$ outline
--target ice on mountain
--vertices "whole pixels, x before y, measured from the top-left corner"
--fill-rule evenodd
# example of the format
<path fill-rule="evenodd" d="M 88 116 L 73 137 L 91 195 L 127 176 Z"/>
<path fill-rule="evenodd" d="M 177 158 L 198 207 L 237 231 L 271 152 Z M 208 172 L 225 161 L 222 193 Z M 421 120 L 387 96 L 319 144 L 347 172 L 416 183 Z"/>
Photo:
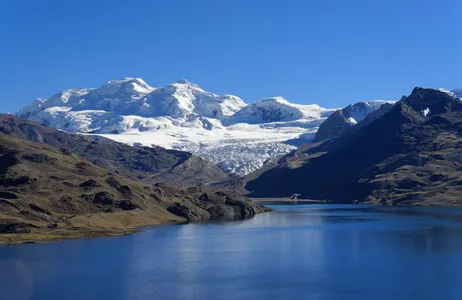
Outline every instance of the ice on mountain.
<path fill-rule="evenodd" d="M 455 93 L 453 91 L 449 91 L 449 90 L 443 88 L 439 88 L 438 90 L 447 94 L 453 97 L 455 97 Z"/>
<path fill-rule="evenodd" d="M 456 97 L 462 99 L 462 89 L 455 89 L 451 91 L 454 95 Z"/>
<path fill-rule="evenodd" d="M 350 117 L 346 120 L 351 124 L 355 124 L 359 122 L 363 119 L 369 114 L 377 109 L 381 106 L 386 103 L 390 103 L 392 104 L 396 102 L 397 101 L 385 100 L 373 100 L 375 101 L 362 102 L 358 102 L 350 105 L 345 108 L 344 109 L 345 113 Z"/>
<path fill-rule="evenodd" d="M 316 105 L 304 105 L 294 104 L 282 97 L 267 98 L 247 105 L 241 98 L 231 95 L 218 95 L 204 90 L 198 85 L 184 79 L 160 88 L 151 87 L 141 78 L 127 77 L 120 80 L 110 81 L 99 88 L 85 89 L 80 88 L 65 90 L 47 99 L 37 99 L 32 104 L 17 112 L 18 116 L 39 122 L 63 131 L 100 135 L 135 146 L 161 146 L 165 148 L 188 151 L 214 163 L 236 175 L 245 175 L 261 167 L 264 163 L 293 150 L 300 144 L 312 141 L 319 126 L 336 109 L 326 109 Z M 352 117 L 356 122 L 374 108 L 380 102 L 367 102 L 365 109 L 357 109 Z"/>
<path fill-rule="evenodd" d="M 349 117 L 347 120 L 348 123 L 352 125 L 358 124 L 357 123 L 357 122 L 353 117 Z"/>
<path fill-rule="evenodd" d="M 425 117 L 430 113 L 430 109 L 427 107 L 426 109 L 421 111 L 421 115 Z"/>

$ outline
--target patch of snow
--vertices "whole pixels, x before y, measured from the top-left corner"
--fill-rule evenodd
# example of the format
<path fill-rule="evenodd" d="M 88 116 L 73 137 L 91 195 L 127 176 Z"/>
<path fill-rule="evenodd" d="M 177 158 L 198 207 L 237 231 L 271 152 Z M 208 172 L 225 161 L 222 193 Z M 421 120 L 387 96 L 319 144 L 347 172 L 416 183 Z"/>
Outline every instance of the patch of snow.
<path fill-rule="evenodd" d="M 315 104 L 309 105 L 294 104 L 281 97 L 267 98 L 247 105 L 241 98 L 231 95 L 218 95 L 205 91 L 198 85 L 184 79 L 160 88 L 153 88 L 140 78 L 127 77 L 120 80 L 113 80 L 98 88 L 65 90 L 47 99 L 37 99 L 30 105 L 17 112 L 18 116 L 39 122 L 63 131 L 87 134 L 95 134 L 135 146 L 158 146 L 190 152 L 219 165 L 224 169 L 238 175 L 245 175 L 261 167 L 266 161 L 285 154 L 295 149 L 297 145 L 312 141 L 320 124 L 337 109 L 325 109 Z M 357 122 L 370 112 L 387 101 L 372 101 L 351 106 L 351 122 Z"/>
<path fill-rule="evenodd" d="M 426 109 L 421 111 L 421 115 L 425 117 L 430 113 L 430 109 L 427 107 Z"/>
<path fill-rule="evenodd" d="M 349 117 L 347 120 L 348 123 L 352 125 L 354 125 L 358 123 L 353 117 Z"/>
<path fill-rule="evenodd" d="M 455 97 L 462 99 L 462 89 L 455 89 L 450 92 L 453 93 Z"/>
<path fill-rule="evenodd" d="M 453 97 L 454 97 L 454 93 L 453 92 L 443 88 L 441 88 L 437 89 L 441 92 L 443 92 Z"/>
<path fill-rule="evenodd" d="M 42 109 L 42 105 L 46 102 L 46 99 L 37 98 L 36 100 L 32 102 L 33 103 L 25 107 L 17 112 L 18 115 L 27 116 L 33 114 L 39 113 Z"/>
<path fill-rule="evenodd" d="M 234 114 L 246 105 L 243 100 L 238 97 L 230 95 L 217 95 L 203 90 L 197 85 L 185 80 L 181 80 L 165 87 L 157 89 L 151 93 L 146 97 L 142 107 L 138 110 L 138 114 L 146 117 L 167 116 L 178 118 L 185 118 L 193 116 L 200 116 L 222 120 Z"/>
<path fill-rule="evenodd" d="M 261 167 L 266 160 L 277 156 L 281 156 L 295 149 L 295 147 L 284 143 L 287 139 L 295 138 L 307 131 L 302 128 L 284 127 L 274 130 L 262 128 L 258 125 L 240 123 L 232 126 L 208 129 L 201 127 L 178 127 L 166 126 L 158 129 L 142 132 L 132 129 L 119 134 L 98 134 L 108 138 L 132 145 L 139 145 L 148 146 L 157 145 L 167 148 L 191 152 L 207 160 L 219 165 L 224 169 L 238 175 L 245 175 Z"/>
<path fill-rule="evenodd" d="M 355 124 L 359 122 L 363 119 L 369 114 L 377 109 L 381 106 L 386 103 L 394 104 L 397 101 L 385 100 L 372 100 L 374 101 L 362 102 L 358 102 L 350 105 L 343 109 L 343 111 L 348 117 L 347 121 L 351 124 Z"/>
<path fill-rule="evenodd" d="M 330 115 L 334 111 L 331 109 L 325 109 L 315 104 L 311 105 L 305 105 L 293 104 L 281 97 L 270 98 L 264 99 L 248 105 L 233 115 L 227 122 L 230 123 L 237 123 L 242 122 L 255 124 L 297 120 L 302 119 L 312 119 L 310 120 L 318 119 L 326 115 Z"/>

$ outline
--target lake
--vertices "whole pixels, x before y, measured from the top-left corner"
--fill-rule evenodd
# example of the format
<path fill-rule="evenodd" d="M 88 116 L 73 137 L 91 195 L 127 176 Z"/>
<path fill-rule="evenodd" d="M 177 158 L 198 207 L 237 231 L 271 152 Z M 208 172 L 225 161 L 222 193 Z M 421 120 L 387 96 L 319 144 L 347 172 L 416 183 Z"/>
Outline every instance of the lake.
<path fill-rule="evenodd" d="M 160 226 L 129 236 L 113 238 L 68 240 L 59 242 L 0 247 L 0 299 L 160 299 L 164 300 L 177 299 L 238 299 L 247 300 L 263 299 L 366 300 L 435 299 L 462 299 L 462 208 L 436 207 L 421 207 L 399 208 L 352 205 L 317 205 L 289 205 L 273 206 L 277 211 L 242 221 Z"/>

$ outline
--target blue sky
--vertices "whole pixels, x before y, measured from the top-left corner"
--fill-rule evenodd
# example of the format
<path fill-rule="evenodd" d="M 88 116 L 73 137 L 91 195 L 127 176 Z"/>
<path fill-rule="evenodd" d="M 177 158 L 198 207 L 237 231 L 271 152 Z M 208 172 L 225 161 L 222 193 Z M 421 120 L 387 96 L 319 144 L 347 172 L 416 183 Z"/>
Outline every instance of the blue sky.
<path fill-rule="evenodd" d="M 97 87 L 109 80 L 125 77 L 141 77 L 153 86 L 161 86 L 185 77 L 211 92 L 235 94 L 250 102 L 266 97 L 281 95 L 296 103 L 317 103 L 326 107 L 341 107 L 352 102 L 376 99 L 397 99 L 411 91 L 414 86 L 455 88 L 462 87 L 462 0 L 391 0 L 387 1 L 347 0 L 155 0 L 124 1 L 112 0 L 2 0 L 0 4 L 0 81 L 1 93 L 0 112 L 14 111 L 40 97 L 49 97 L 62 89 L 74 87 Z"/>

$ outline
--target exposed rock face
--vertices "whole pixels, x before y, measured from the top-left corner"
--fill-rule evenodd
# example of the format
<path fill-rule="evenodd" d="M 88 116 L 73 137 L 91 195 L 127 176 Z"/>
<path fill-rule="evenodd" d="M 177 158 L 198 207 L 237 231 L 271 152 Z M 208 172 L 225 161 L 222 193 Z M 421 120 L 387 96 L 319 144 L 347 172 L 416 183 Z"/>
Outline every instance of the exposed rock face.
<path fill-rule="evenodd" d="M 44 154 L 35 154 L 31 155 L 24 155 L 23 158 L 32 162 L 46 164 L 52 164 L 56 162 L 56 159 L 55 159 Z"/>
<path fill-rule="evenodd" d="M 462 176 L 462 103 L 460 99 L 439 90 L 415 88 L 409 97 L 405 97 L 389 109 L 380 112 L 377 116 L 371 115 L 340 136 L 324 143 L 303 147 L 280 160 L 277 165 L 248 179 L 246 187 L 254 196 L 289 196 L 295 193 L 301 193 L 303 198 L 326 199 L 342 203 L 365 202 L 392 204 L 457 205 L 462 205 L 462 189 L 460 185 Z"/>
<path fill-rule="evenodd" d="M 97 182 L 94 180 L 91 179 L 84 182 L 79 185 L 80 187 L 86 190 L 90 190 L 94 188 L 100 187 L 101 185 Z"/>
<path fill-rule="evenodd" d="M 0 234 L 21 234 L 30 233 L 31 229 L 35 229 L 39 227 L 32 224 L 25 223 L 21 222 L 16 222 L 0 221 Z"/>
<path fill-rule="evenodd" d="M 108 192 L 103 191 L 103 192 L 96 193 L 93 198 L 93 203 L 98 204 L 106 205 L 110 205 L 114 204 L 115 200 L 115 199 L 114 195 Z"/>
<path fill-rule="evenodd" d="M 210 218 L 210 214 L 209 214 L 204 210 L 198 207 L 180 203 L 179 204 L 178 202 L 173 204 L 167 208 L 168 211 L 174 214 L 182 217 L 190 221 L 196 221 L 205 220 Z"/>
<path fill-rule="evenodd" d="M 315 136 L 314 141 L 315 142 L 331 139 L 337 137 L 341 135 L 348 129 L 356 123 L 355 123 L 348 119 L 351 118 L 342 110 L 338 110 L 335 112 L 322 123 L 317 132 Z"/>
<path fill-rule="evenodd" d="M 237 193 L 230 190 L 208 189 L 188 189 L 186 192 L 188 198 L 194 195 L 194 200 L 188 203 L 182 202 L 177 202 L 170 206 L 168 210 L 186 218 L 191 221 L 195 221 L 221 218 L 234 219 L 244 218 L 253 216 L 258 213 L 270 211 L 270 209 L 261 206 L 257 206 L 251 201 L 245 197 Z M 170 188 L 165 185 L 161 185 L 165 191 Z"/>
<path fill-rule="evenodd" d="M 342 135 L 352 127 L 366 118 L 376 110 L 385 111 L 391 108 L 395 101 L 372 101 L 368 102 L 359 102 L 348 106 L 335 112 L 324 121 L 319 128 L 313 142 L 317 142 L 335 138 Z"/>

